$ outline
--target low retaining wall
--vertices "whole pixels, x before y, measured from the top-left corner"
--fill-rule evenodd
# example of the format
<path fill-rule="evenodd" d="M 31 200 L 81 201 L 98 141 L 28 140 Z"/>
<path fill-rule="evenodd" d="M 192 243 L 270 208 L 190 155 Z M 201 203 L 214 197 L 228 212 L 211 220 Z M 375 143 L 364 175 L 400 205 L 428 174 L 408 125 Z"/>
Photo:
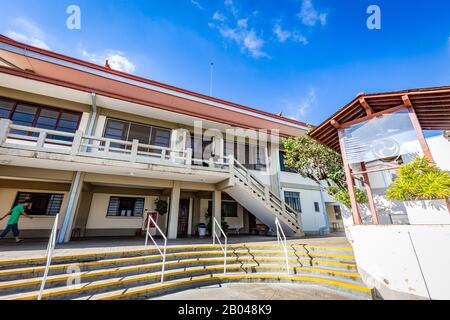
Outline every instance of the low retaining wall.
<path fill-rule="evenodd" d="M 384 299 L 450 299 L 450 225 L 362 225 L 358 226 L 346 226 L 347 235 L 354 248 L 354 252 L 359 271 L 366 285 L 370 288 L 376 288 Z"/>

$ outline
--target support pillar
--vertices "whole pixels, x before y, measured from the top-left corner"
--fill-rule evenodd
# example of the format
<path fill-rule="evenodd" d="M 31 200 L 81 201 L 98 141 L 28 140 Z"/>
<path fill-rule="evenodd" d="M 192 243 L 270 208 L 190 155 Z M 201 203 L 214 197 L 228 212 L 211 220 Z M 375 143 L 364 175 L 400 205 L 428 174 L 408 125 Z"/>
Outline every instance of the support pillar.
<path fill-rule="evenodd" d="M 352 175 L 350 166 L 348 163 L 345 147 L 343 139 L 343 133 L 341 129 L 338 130 L 341 152 L 342 156 L 345 175 L 348 187 L 348 191 L 350 196 L 351 206 L 354 224 L 359 226 L 362 222 L 360 214 L 358 205 L 356 200 L 354 180 Z"/>
<path fill-rule="evenodd" d="M 429 162 L 435 163 L 432 155 L 426 140 L 423 134 L 423 131 L 414 109 L 412 108 L 414 107 L 408 107 L 408 111 L 410 119 L 415 130 L 421 147 L 425 157 L 426 157 L 431 161 Z"/>
<path fill-rule="evenodd" d="M 217 223 L 221 224 L 221 210 L 222 196 L 222 192 L 217 190 L 213 192 L 213 203 L 212 220 L 211 222 L 213 227 L 212 230 L 214 230 L 216 226 L 215 226 L 213 218 L 214 220 L 214 218 L 219 222 Z M 217 230 L 217 234 L 219 235 L 219 230 Z M 213 237 L 215 236 L 213 235 L 212 235 Z"/>
<path fill-rule="evenodd" d="M 180 186 L 180 182 L 175 181 L 172 190 L 170 200 L 169 220 L 168 229 L 168 238 L 171 239 L 177 239 L 178 219 L 179 214 L 180 198 L 181 191 Z"/>
<path fill-rule="evenodd" d="M 372 190 L 371 189 L 369 177 L 367 172 L 367 168 L 364 162 L 362 162 L 361 165 L 361 170 L 365 173 L 361 174 L 363 175 L 364 184 L 366 191 L 368 199 L 370 211 L 371 211 L 372 219 L 373 224 L 378 225 L 379 223 L 379 219 L 378 219 L 376 207 L 374 202 Z"/>
<path fill-rule="evenodd" d="M 62 223 L 58 237 L 58 243 L 66 243 L 70 241 L 74 219 L 79 202 L 80 198 L 85 174 L 82 172 L 76 172 L 73 178 L 69 194 L 69 198 L 66 206 L 63 223 Z"/>

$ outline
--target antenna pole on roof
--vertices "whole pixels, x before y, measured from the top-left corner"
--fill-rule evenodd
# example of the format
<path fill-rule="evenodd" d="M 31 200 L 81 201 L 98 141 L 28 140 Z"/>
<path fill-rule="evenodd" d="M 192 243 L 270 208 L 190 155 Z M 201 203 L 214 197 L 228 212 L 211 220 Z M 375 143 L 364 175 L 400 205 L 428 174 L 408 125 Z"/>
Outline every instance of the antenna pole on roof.
<path fill-rule="evenodd" d="M 213 94 L 213 76 L 214 66 L 214 62 L 211 62 L 210 65 L 210 90 L 209 95 L 212 96 Z"/>

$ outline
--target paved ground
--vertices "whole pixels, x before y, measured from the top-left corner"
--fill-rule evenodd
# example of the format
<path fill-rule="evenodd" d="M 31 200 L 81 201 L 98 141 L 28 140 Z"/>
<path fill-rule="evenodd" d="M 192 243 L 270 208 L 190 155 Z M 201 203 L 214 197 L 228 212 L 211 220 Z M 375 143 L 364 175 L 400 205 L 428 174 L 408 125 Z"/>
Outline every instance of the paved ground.
<path fill-rule="evenodd" d="M 131 250 L 138 250 L 144 248 L 144 238 L 116 238 L 93 238 L 73 241 L 67 244 L 61 245 L 57 245 L 54 256 L 80 254 L 94 252 L 111 252 Z M 44 257 L 47 246 L 47 240 L 40 240 L 30 239 L 21 244 L 16 244 L 11 240 L 6 240 L 0 241 L 0 260 L 5 260 Z M 342 247 L 351 247 L 344 235 L 339 235 L 319 236 L 294 239 L 288 239 L 288 244 Z M 239 244 L 243 243 L 250 244 L 276 244 L 276 237 L 250 236 L 231 236 L 228 243 Z M 212 244 L 211 238 L 188 238 L 186 239 L 169 240 L 168 246 L 198 244 Z M 159 239 L 157 243 L 162 243 Z"/>
<path fill-rule="evenodd" d="M 244 300 L 351 300 L 356 298 L 321 287 L 313 285 L 281 284 L 272 284 L 268 283 L 258 284 L 238 283 L 236 284 L 227 284 L 210 286 L 167 295 L 162 297 L 155 298 L 154 300 Z"/>

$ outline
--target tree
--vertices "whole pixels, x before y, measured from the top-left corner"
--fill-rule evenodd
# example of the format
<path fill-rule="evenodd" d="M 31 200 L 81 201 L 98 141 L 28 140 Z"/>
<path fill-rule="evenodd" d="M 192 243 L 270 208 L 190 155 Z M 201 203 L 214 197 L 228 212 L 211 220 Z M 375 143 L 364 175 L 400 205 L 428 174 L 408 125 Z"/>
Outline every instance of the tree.
<path fill-rule="evenodd" d="M 348 190 L 341 156 L 336 152 L 307 135 L 304 135 L 299 137 L 282 139 L 282 144 L 286 154 L 285 165 L 299 173 L 302 177 L 311 179 L 320 185 L 328 193 L 345 205 L 350 206 Z M 362 190 L 355 188 L 358 203 L 366 203 L 368 199 Z M 322 186 L 325 181 L 326 187 Z"/>

